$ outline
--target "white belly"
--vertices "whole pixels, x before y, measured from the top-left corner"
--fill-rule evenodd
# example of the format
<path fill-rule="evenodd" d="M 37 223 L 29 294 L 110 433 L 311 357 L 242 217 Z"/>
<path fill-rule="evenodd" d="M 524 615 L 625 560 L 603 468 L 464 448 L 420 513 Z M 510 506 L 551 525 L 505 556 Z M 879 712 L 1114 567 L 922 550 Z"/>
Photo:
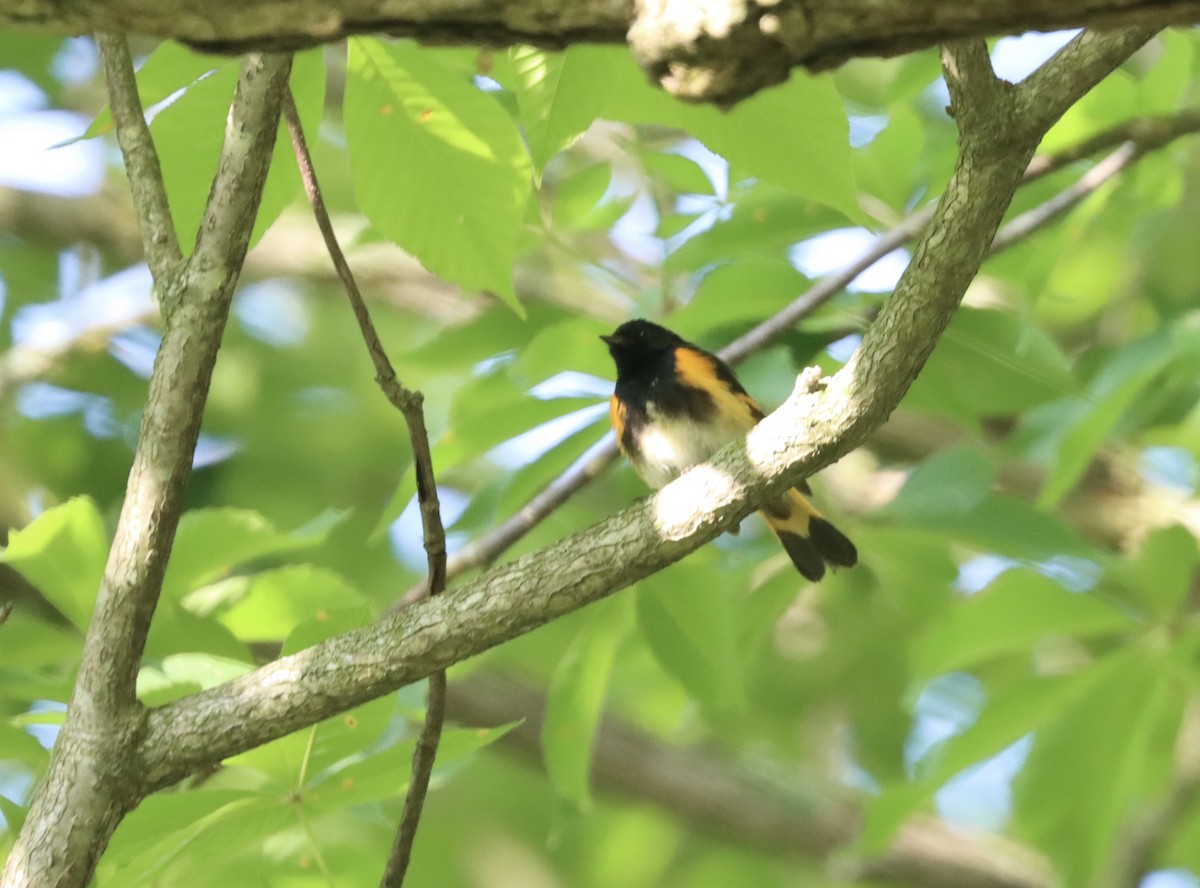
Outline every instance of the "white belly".
<path fill-rule="evenodd" d="M 651 415 L 650 421 L 639 437 L 639 457 L 634 466 L 643 479 L 654 489 L 663 487 L 688 468 L 707 459 L 721 448 L 744 435 L 747 430 L 739 424 L 698 423 L 686 417 L 667 418 Z"/>

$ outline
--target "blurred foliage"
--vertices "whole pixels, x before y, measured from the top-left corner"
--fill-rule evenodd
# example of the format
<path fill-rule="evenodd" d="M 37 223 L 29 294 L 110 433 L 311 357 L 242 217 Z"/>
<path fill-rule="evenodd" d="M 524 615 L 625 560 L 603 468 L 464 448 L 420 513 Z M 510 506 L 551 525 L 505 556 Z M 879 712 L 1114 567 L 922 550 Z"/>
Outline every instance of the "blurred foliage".
<path fill-rule="evenodd" d="M 793 862 L 693 832 L 687 811 L 609 796 L 588 780 L 593 733 L 605 712 L 672 744 L 705 746 L 786 789 L 860 799 L 866 824 L 855 854 L 883 850 L 904 821 L 923 813 L 1017 838 L 1046 855 L 1064 884 L 1085 884 L 1107 869 L 1123 834 L 1168 795 L 1200 649 L 1194 586 L 1200 446 L 1200 255 L 1193 244 L 1200 189 L 1200 153 L 1188 138 L 1154 151 L 1054 223 L 988 261 L 892 426 L 817 481 L 818 497 L 858 543 L 862 565 L 807 587 L 758 520 L 633 588 L 451 670 L 450 681 L 484 667 L 517 674 L 547 690 L 543 772 L 486 748 L 508 730 L 448 726 L 414 860 L 413 885 L 705 886 L 798 884 Z M 952 169 L 956 138 L 934 54 L 853 63 L 829 76 L 799 75 L 727 112 L 681 105 L 650 87 L 621 48 L 580 46 L 564 51 L 435 49 L 365 37 L 298 57 L 293 84 L 328 200 L 360 248 L 390 240 L 463 293 L 403 301 L 370 291 L 375 321 L 405 384 L 424 391 L 452 551 L 508 518 L 602 435 L 612 368 L 596 336 L 628 316 L 650 316 L 715 349 L 783 307 L 821 273 L 851 260 L 874 233 L 936 197 Z M 220 356 L 197 462 L 138 685 L 144 702 L 156 705 L 249 671 L 272 645 L 290 652 L 374 619 L 419 578 L 424 565 L 404 425 L 377 390 L 350 311 L 327 278 L 285 273 L 243 283 Z M 65 348 L 51 374 L 0 389 L 0 598 L 17 600 L 0 640 L 0 851 L 10 847 L 67 701 L 130 461 L 157 336 L 146 278 L 90 244 L 61 244 L 17 230 L 0 233 L 3 347 Z M 97 873 L 97 886 L 375 884 L 399 813 L 422 693 L 411 687 L 226 762 L 221 769 L 149 798 L 119 827 Z M 167 44 L 147 47 L 140 77 L 183 245 L 190 245 L 208 191 L 237 65 Z M 1197 37 L 1167 32 L 1063 116 L 1043 147 L 1066 148 L 1140 113 L 1171 113 L 1197 102 Z M 7 76 L 34 97 L 20 119 L 32 132 L 40 114 L 75 111 L 83 140 L 103 139 L 106 178 L 123 179 L 90 43 L 0 33 Z M 772 405 L 786 397 L 803 365 L 839 368 L 896 278 L 886 262 L 738 370 L 748 388 Z M 571 499 L 502 557 L 524 553 L 622 508 L 645 491 L 625 465 Z M 308 215 L 286 139 L 280 140 L 258 228 Z M 1151 865 L 1200 879 L 1200 809 L 1180 810 Z M 1047 201 L 1090 168 L 1086 159 L 1021 190 L 1014 214 Z M 429 299 L 454 301 L 453 318 Z"/>

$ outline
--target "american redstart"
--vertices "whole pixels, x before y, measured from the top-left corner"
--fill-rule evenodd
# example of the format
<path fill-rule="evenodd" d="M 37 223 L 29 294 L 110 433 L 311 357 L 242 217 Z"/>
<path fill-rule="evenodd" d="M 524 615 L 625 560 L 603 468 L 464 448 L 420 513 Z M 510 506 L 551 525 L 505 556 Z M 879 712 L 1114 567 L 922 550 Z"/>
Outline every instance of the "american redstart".
<path fill-rule="evenodd" d="M 722 447 L 741 438 L 765 416 L 764 411 L 743 388 L 725 362 L 661 326 L 645 320 L 634 320 L 621 325 L 610 335 L 602 336 L 617 367 L 617 379 L 610 405 L 611 420 L 620 448 L 645 482 L 657 490 L 694 465 L 705 461 Z M 793 488 L 761 507 L 761 513 L 781 542 L 801 575 L 815 582 L 825 574 L 826 564 L 849 567 L 857 562 L 856 546 L 817 511 L 798 489 Z"/>

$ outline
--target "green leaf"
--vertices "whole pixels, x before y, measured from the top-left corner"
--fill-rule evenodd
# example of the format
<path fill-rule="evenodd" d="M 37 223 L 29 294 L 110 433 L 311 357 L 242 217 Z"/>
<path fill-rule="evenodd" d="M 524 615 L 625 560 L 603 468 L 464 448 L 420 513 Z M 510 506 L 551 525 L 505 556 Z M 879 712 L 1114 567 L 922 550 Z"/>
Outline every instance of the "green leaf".
<path fill-rule="evenodd" d="M 728 217 L 720 219 L 708 229 L 694 235 L 669 254 L 664 265 L 669 270 L 699 270 L 719 262 L 739 262 L 755 254 L 776 256 L 797 242 L 835 227 L 841 221 L 832 212 L 808 200 L 767 183 L 759 183 L 738 196 Z"/>
<path fill-rule="evenodd" d="M 298 624 L 285 641 L 281 651 L 282 655 L 289 655 L 321 642 L 337 634 L 364 626 L 373 616 L 371 608 L 365 605 L 318 612 L 311 617 Z"/>
<path fill-rule="evenodd" d="M 855 152 L 856 176 L 860 189 L 875 195 L 897 210 L 905 210 L 918 184 L 916 172 L 919 168 L 926 137 L 924 125 L 915 112 L 904 106 L 891 109 L 886 128 L 865 147 Z"/>
<path fill-rule="evenodd" d="M 906 519 L 912 526 L 938 532 L 967 543 L 981 550 L 1034 561 L 1040 561 L 1063 555 L 1091 558 L 1097 557 L 1097 551 L 1085 542 L 1072 530 L 1055 517 L 1014 496 L 991 495 L 975 508 L 959 513 L 928 513 L 912 515 Z"/>
<path fill-rule="evenodd" d="M 808 288 L 808 281 L 783 257 L 750 254 L 708 270 L 701 279 L 691 300 L 671 316 L 671 327 L 691 339 L 706 331 L 727 324 L 756 322 L 773 313 L 796 298 Z"/>
<path fill-rule="evenodd" d="M 306 788 L 303 795 L 304 804 L 320 810 L 332 810 L 399 797 L 406 792 L 411 774 L 411 759 L 415 742 L 409 740 L 325 774 Z M 431 782 L 440 778 L 471 754 L 497 741 L 521 723 L 515 722 L 492 728 L 448 729 L 443 732 Z"/>
<path fill-rule="evenodd" d="M 83 630 L 87 628 L 107 559 L 109 543 L 103 520 L 94 501 L 87 497 L 77 497 L 47 510 L 27 526 L 10 534 L 8 546 L 0 554 L 0 561 L 16 569 L 37 588 L 44 597 L 68 618 L 76 628 Z"/>
<path fill-rule="evenodd" d="M 53 61 L 63 48 L 64 38 L 58 35 L 42 34 L 30 30 L 7 27 L 0 31 L 0 58 L 4 59 L 5 67 L 17 71 L 27 77 L 51 97 L 55 97 L 62 91 L 62 83 L 53 70 Z"/>
<path fill-rule="evenodd" d="M 206 77 L 193 83 L 151 121 L 150 128 L 160 162 L 172 217 L 183 253 L 188 254 L 193 247 L 216 170 L 224 133 L 224 128 L 238 75 L 238 64 L 232 63 L 218 68 Z"/>
<path fill-rule="evenodd" d="M 866 854 L 880 853 L 887 847 L 895 831 L 909 814 L 932 798 L 936 791 L 954 776 L 970 766 L 990 758 L 1057 717 L 1062 710 L 1102 680 L 1103 674 L 1098 669 L 1089 669 L 1075 675 L 1021 679 L 992 698 L 973 725 L 937 746 L 919 764 L 919 779 L 913 782 L 889 785 L 868 807 L 859 850 Z"/>
<path fill-rule="evenodd" d="M 694 553 L 689 562 L 675 565 L 640 582 L 636 594 L 638 625 L 659 664 L 697 699 L 715 710 L 735 711 L 745 706 L 743 676 L 737 648 L 738 616 L 729 583 L 709 565 L 696 564 L 714 557 L 710 552 Z"/>
<path fill-rule="evenodd" d="M 258 849 L 270 837 L 297 822 L 295 807 L 279 799 L 246 791 L 208 789 L 198 792 L 193 791 L 150 797 L 163 800 L 152 804 L 147 800 L 125 819 L 134 821 L 128 839 L 119 839 L 124 822 L 112 839 L 117 845 L 116 853 L 108 849 L 97 874 L 105 884 L 132 885 L 154 884 L 164 878 L 164 874 L 181 870 L 192 875 L 192 884 L 204 884 L 201 880 L 226 858 L 235 859 L 249 849 Z"/>
<path fill-rule="evenodd" d="M 48 761 L 49 753 L 33 736 L 21 728 L 4 722 L 0 722 L 0 761 L 19 762 L 35 770 L 40 770 Z"/>
<path fill-rule="evenodd" d="M 1191 36 L 1164 29 L 1155 40 L 1162 47 L 1158 57 L 1145 73 L 1138 91 L 1140 95 L 1139 112 L 1143 114 L 1168 113 L 1178 108 L 1192 80 L 1192 68 L 1194 52 Z"/>
<path fill-rule="evenodd" d="M 239 71 L 237 64 L 228 64 L 189 86 L 178 98 L 156 115 L 150 126 L 159 156 L 172 214 L 181 245 L 186 255 L 193 246 L 210 192 L 224 138 L 225 124 Z M 254 244 L 300 191 L 300 182 L 286 128 L 281 124 L 250 243 Z M 294 56 L 290 83 L 303 124 L 310 138 L 316 133 L 324 95 L 324 64 L 320 50 L 311 50 Z"/>
<path fill-rule="evenodd" d="M 189 828 L 200 824 L 218 812 L 243 805 L 255 796 L 245 790 L 231 789 L 205 789 L 184 791 L 165 791 L 153 794 L 144 800 L 131 812 L 123 818 L 106 849 L 100 868 L 102 876 L 110 866 L 119 871 L 130 865 L 138 856 L 164 841 L 178 840 L 175 834 L 191 832 Z"/>
<path fill-rule="evenodd" d="M 518 132 L 503 108 L 465 79 L 455 76 L 412 42 L 384 43 L 368 37 L 351 40 L 344 114 L 353 178 L 360 207 L 383 234 L 417 257 L 429 270 L 470 290 L 492 290 L 519 313 L 511 276 L 518 235 L 530 189 L 531 162 Z"/>
<path fill-rule="evenodd" d="M 709 195 L 713 194 L 713 186 L 704 170 L 693 160 L 680 154 L 648 150 L 642 150 L 639 155 L 648 174 L 657 180 L 664 182 L 670 189 L 678 194 L 694 194 Z"/>
<path fill-rule="evenodd" d="M 55 667 L 64 662 L 73 662 L 82 651 L 82 636 L 71 627 L 55 625 L 24 613 L 18 606 L 4 624 L 4 642 L 0 646 L 0 667 L 35 670 Z"/>
<path fill-rule="evenodd" d="M 1163 370 L 1175 352 L 1169 331 L 1164 330 L 1117 351 L 1091 382 L 1081 401 L 1081 409 L 1072 412 L 1078 419 L 1067 426 L 1059 439 L 1047 478 L 1038 503 L 1044 507 L 1056 505 L 1075 485 L 1096 453 L 1137 397 Z"/>
<path fill-rule="evenodd" d="M 146 643 L 145 657 L 162 659 L 179 653 L 202 653 L 251 664 L 254 660 L 247 648 L 224 626 L 211 616 L 202 616 L 191 612 L 178 602 L 160 599 Z"/>
<path fill-rule="evenodd" d="M 352 761 L 357 761 L 377 744 L 392 723 L 396 712 L 396 695 L 386 695 L 240 754 L 230 761 L 237 766 L 251 768 L 271 779 L 272 786 L 263 790 L 289 795 L 297 788 L 318 782 L 327 770 Z"/>
<path fill-rule="evenodd" d="M 565 229 L 586 229 L 599 227 L 594 224 L 594 218 L 599 215 L 597 211 L 609 187 L 612 177 L 612 167 L 607 163 L 601 162 L 588 165 L 559 182 L 553 206 L 553 221 L 556 228 Z"/>
<path fill-rule="evenodd" d="M 911 474 L 896 498 L 879 511 L 884 515 L 891 516 L 903 521 L 922 517 L 961 514 L 981 505 L 990 491 L 995 472 L 993 465 L 978 447 L 964 445 L 937 453 L 920 464 Z"/>
<path fill-rule="evenodd" d="M 591 808 L 589 777 L 593 739 L 601 717 L 616 652 L 632 621 L 627 596 L 609 600 L 594 608 L 588 623 L 569 646 L 553 673 L 547 695 L 547 704 L 541 732 L 541 742 L 547 771 L 559 793 L 585 812 Z"/>
<path fill-rule="evenodd" d="M 341 576 L 327 569 L 310 565 L 290 565 L 257 574 L 250 578 L 243 597 L 219 618 L 238 638 L 247 641 L 285 638 L 302 622 L 315 614 L 335 609 L 367 604 L 362 595 Z"/>
<path fill-rule="evenodd" d="M 304 536 L 280 532 L 262 515 L 254 511 L 230 508 L 217 508 L 187 511 L 181 519 L 163 585 L 163 598 L 177 600 L 202 585 L 220 578 L 235 567 L 254 559 L 304 548 L 319 542 L 320 537 Z"/>
<path fill-rule="evenodd" d="M 219 68 L 236 68 L 236 61 L 226 56 L 216 56 L 199 53 L 175 41 L 162 41 L 137 70 L 136 79 L 140 101 L 144 109 L 151 109 L 174 94 L 192 85 L 200 78 Z M 106 104 L 80 138 L 92 138 L 112 131 L 113 125 L 110 107 Z"/>
<path fill-rule="evenodd" d="M 1113 634 L 1133 630 L 1137 626 L 1110 605 L 1091 595 L 1068 592 L 1055 582 L 1033 571 L 1019 569 L 1006 571 L 985 590 L 961 601 L 922 635 L 914 649 L 914 668 L 918 676 L 928 678 L 943 673 L 970 667 L 1004 654 L 1028 651 L 1030 656 L 1035 642 L 1052 635 L 1079 637 Z"/>
<path fill-rule="evenodd" d="M 1009 313 L 960 307 L 919 377 L 906 396 L 906 407 L 962 419 L 1015 414 L 1042 403 L 1074 393 L 1078 387 L 1060 350 L 1046 333 Z"/>
<path fill-rule="evenodd" d="M 760 178 L 837 210 L 852 220 L 863 221 L 854 181 L 846 112 L 829 75 L 794 74 L 786 83 L 761 92 L 725 112 L 709 106 L 683 104 L 650 85 L 626 51 L 613 48 L 606 75 L 614 84 L 604 117 L 638 123 L 675 126 L 691 134 L 731 164 L 731 179 Z"/>
<path fill-rule="evenodd" d="M 1108 863 L 1118 832 L 1126 825 L 1135 801 L 1155 797 L 1168 779 L 1184 695 L 1158 657 L 1141 645 L 1130 645 L 1095 668 L 1103 677 L 1088 692 L 1063 709 L 1055 720 L 1038 731 L 1032 751 L 1014 784 L 1014 808 L 1019 832 L 1033 840 L 1058 866 L 1066 884 L 1087 885 Z"/>
<path fill-rule="evenodd" d="M 0 812 L 5 824 L 5 831 L 11 837 L 19 835 L 25 821 L 28 811 L 26 807 L 17 804 L 3 795 L 0 795 Z M 3 833 L 0 833 L 0 850 L 3 850 Z"/>
<path fill-rule="evenodd" d="M 540 177 L 548 161 L 556 154 L 568 146 L 588 128 L 606 105 L 614 85 L 608 71 L 613 54 L 610 47 L 575 43 L 562 53 L 553 53 L 526 46 L 514 47 L 508 51 L 516 76 L 515 90 L 536 174 Z"/>
<path fill-rule="evenodd" d="M 1184 527 L 1176 526 L 1153 532 L 1149 535 L 1137 557 L 1117 560 L 1105 571 L 1103 579 L 1106 587 L 1130 592 L 1137 603 L 1148 608 L 1153 616 L 1163 620 L 1175 617 L 1187 601 L 1197 560 L 1197 547 L 1195 538 Z"/>

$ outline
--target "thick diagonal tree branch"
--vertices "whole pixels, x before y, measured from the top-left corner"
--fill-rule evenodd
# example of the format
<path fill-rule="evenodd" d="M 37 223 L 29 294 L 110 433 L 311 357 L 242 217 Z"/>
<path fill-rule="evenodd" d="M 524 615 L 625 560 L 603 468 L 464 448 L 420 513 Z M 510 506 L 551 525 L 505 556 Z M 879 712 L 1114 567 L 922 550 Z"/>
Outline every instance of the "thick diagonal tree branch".
<path fill-rule="evenodd" d="M 146 790 L 165 786 L 210 763 L 285 734 L 429 675 L 605 596 L 672 563 L 736 523 L 765 498 L 838 458 L 864 440 L 899 403 L 975 275 L 1042 133 L 1018 120 L 1012 95 L 992 75 L 982 43 L 948 48 L 945 59 L 961 133 L 958 167 L 898 287 L 854 357 L 822 392 L 795 394 L 752 432 L 744 443 L 724 449 L 711 463 L 697 467 L 652 497 L 582 532 L 493 570 L 477 580 L 362 629 L 342 634 L 222 685 L 153 710 L 138 747 Z M 1079 37 L 1069 48 L 1080 69 L 1078 89 L 1092 84 L 1146 41 L 1147 33 Z M 1067 109 L 1057 89 L 1037 116 L 1046 125 Z"/>
<path fill-rule="evenodd" d="M 92 31 L 130 32 L 180 40 L 225 52 L 300 48 L 363 33 L 384 33 L 448 43 L 532 43 L 556 48 L 580 41 L 622 43 L 629 39 L 642 64 L 671 91 L 690 98 L 729 103 L 785 78 L 792 67 L 829 68 L 855 56 L 892 56 L 955 39 L 1068 28 L 1160 27 L 1200 23 L 1200 0 L 897 0 L 777 0 L 769 3 L 734 0 L 593 0 L 585 3 L 556 0 L 390 0 L 299 0 L 251 3 L 211 0 L 199 8 L 175 0 L 154 4 L 128 0 L 89 0 L 68 4 L 47 0 L 0 0 L 0 24 L 70 34 Z"/>
<path fill-rule="evenodd" d="M 186 264 L 173 261 L 173 238 L 158 230 L 146 233 L 147 250 L 156 249 L 156 291 L 171 307 L 155 364 L 126 495 L 85 642 L 78 677 L 50 765 L 0 879 L 3 888 L 84 887 L 89 881 L 96 862 L 121 817 L 141 800 L 139 764 L 131 753 L 144 727 L 146 713 L 135 697 L 136 675 L 180 515 L 205 402 L 232 295 L 256 215 L 278 125 L 279 102 L 290 68 L 290 58 L 254 56 L 243 62 L 217 173 L 193 256 Z M 136 135 L 122 140 L 131 176 L 150 177 L 134 189 L 144 225 L 169 226 L 156 163 L 146 161 L 154 146 Z M 134 88 L 131 74 L 116 74 L 110 84 L 133 115 L 134 101 L 122 93 Z M 141 117 L 135 115 L 125 123 L 140 130 Z M 127 51 L 113 63 L 128 69 Z M 106 39 L 106 55 L 118 45 Z"/>
<path fill-rule="evenodd" d="M 1024 173 L 1023 184 L 1032 182 L 1107 148 L 1121 146 L 1075 183 L 1047 202 L 1012 220 L 992 241 L 991 255 L 1017 243 L 1074 206 L 1121 170 L 1147 153 L 1200 130 L 1200 109 L 1186 109 L 1178 114 L 1137 117 L 1102 132 L 1080 144 L 1057 153 L 1034 157 Z M 619 452 L 612 436 L 608 435 L 499 525 L 468 544 L 449 559 L 447 570 L 449 579 L 489 564 L 575 494 L 601 475 L 615 462 Z M 913 240 L 928 226 L 936 208 L 930 207 L 917 211 L 880 236 L 857 259 L 823 277 L 795 300 L 719 351 L 722 358 L 735 365 L 765 347 L 847 288 L 858 276 L 894 250 Z M 396 610 L 421 599 L 423 586 L 415 586 L 395 605 Z"/>

